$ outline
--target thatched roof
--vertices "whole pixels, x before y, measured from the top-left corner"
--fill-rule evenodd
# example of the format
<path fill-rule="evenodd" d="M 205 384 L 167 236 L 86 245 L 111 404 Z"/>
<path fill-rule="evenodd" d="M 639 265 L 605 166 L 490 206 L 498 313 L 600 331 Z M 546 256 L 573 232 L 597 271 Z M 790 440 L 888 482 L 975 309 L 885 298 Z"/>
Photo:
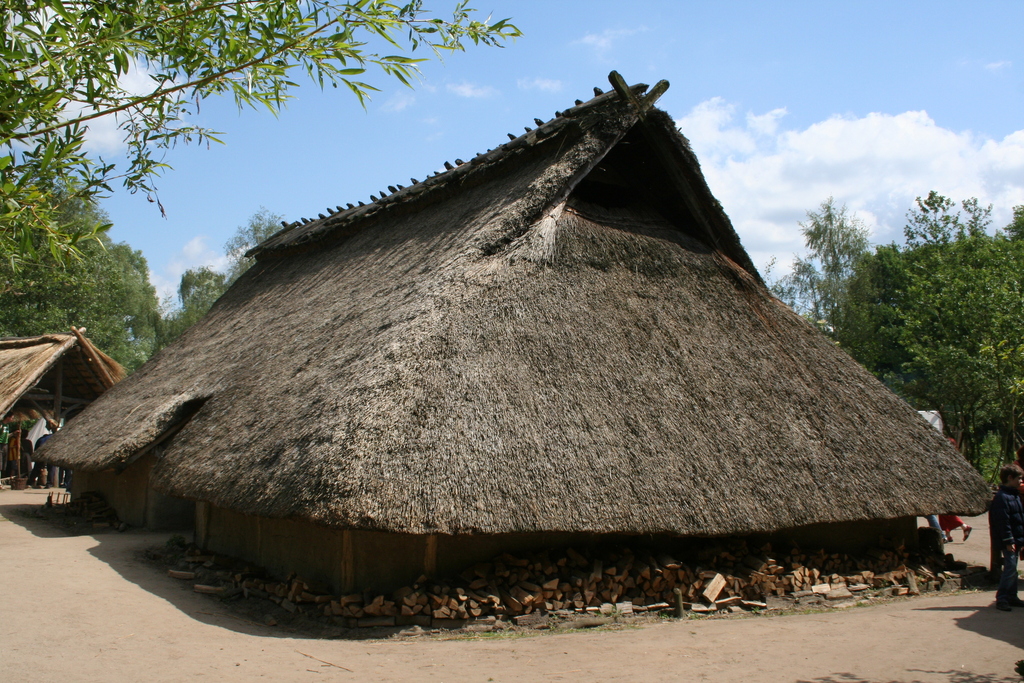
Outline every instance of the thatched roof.
<path fill-rule="evenodd" d="M 45 417 L 50 420 L 58 419 L 71 410 L 77 410 L 92 402 L 125 376 L 125 371 L 118 363 L 95 347 L 80 331 L 73 328 L 71 334 L 53 334 L 34 337 L 0 339 L 0 417 L 24 420 Z M 58 393 L 60 397 L 59 405 L 54 405 Z M 55 415 L 55 406 L 60 414 Z"/>
<path fill-rule="evenodd" d="M 151 475 L 157 489 L 252 515 L 299 518 L 334 526 L 418 533 L 565 531 L 716 535 L 774 530 L 812 523 L 887 518 L 936 512 L 978 513 L 988 500 L 987 487 L 961 456 L 910 407 L 767 291 L 701 173 L 696 158 L 668 115 L 639 100 L 646 86 L 635 86 L 626 97 L 612 91 L 565 112 L 490 152 L 367 205 L 291 225 L 254 251 L 257 262 L 215 305 L 203 320 L 107 394 L 47 445 L 49 460 L 77 468 L 100 469 L 121 464 L 177 425 Z"/>

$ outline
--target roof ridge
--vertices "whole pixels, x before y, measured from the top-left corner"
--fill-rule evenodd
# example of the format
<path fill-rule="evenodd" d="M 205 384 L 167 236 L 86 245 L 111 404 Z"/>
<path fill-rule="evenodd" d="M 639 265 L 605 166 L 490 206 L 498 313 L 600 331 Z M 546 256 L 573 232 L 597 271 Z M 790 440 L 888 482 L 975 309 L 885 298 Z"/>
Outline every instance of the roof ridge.
<path fill-rule="evenodd" d="M 605 92 L 595 86 L 594 97 L 587 101 L 576 100 L 574 106 L 562 111 L 556 111 L 554 117 L 545 122 L 535 117 L 536 128 L 525 127 L 525 132 L 518 136 L 508 133 L 509 141 L 497 147 L 476 155 L 467 162 L 457 158 L 454 164 L 444 161 L 445 171 L 438 171 L 421 181 L 411 178 L 411 186 L 388 185 L 389 192 L 380 191 L 379 197 L 371 193 L 369 205 L 359 200 L 358 205 L 348 203 L 345 208 L 339 205 L 335 209 L 327 208 L 328 216 L 321 213 L 314 219 L 303 218 L 293 222 L 282 221 L 282 229 L 245 253 L 246 257 L 257 257 L 301 242 L 303 236 L 317 234 L 326 229 L 332 229 L 353 221 L 376 215 L 379 211 L 412 199 L 432 189 L 443 186 L 480 168 L 487 167 L 505 157 L 507 153 L 536 144 L 558 132 L 572 121 L 587 115 L 591 110 L 615 100 L 624 100 L 616 88 Z M 635 98 L 643 95 L 649 88 L 648 84 L 639 83 L 628 87 L 628 92 Z M 297 228 L 308 228 L 303 235 L 293 234 Z"/>
<path fill-rule="evenodd" d="M 70 333 L 48 333 L 42 335 L 26 337 L 16 337 L 0 338 L 0 348 L 19 348 L 51 343 L 64 343 L 69 338 L 74 336 Z"/>

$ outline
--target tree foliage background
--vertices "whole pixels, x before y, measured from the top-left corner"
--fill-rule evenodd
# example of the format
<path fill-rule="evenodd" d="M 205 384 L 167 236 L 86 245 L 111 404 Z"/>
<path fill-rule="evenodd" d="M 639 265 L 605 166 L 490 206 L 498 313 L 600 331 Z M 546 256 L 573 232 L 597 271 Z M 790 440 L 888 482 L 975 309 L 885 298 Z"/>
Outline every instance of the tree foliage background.
<path fill-rule="evenodd" d="M 34 336 L 49 333 L 69 332 L 72 325 L 87 328 L 86 334 L 103 350 L 128 369 L 134 369 L 147 359 L 154 349 L 160 316 L 155 289 L 149 282 L 148 266 L 141 252 L 124 243 L 114 243 L 104 234 L 97 239 L 82 245 L 82 256 L 65 263 L 42 251 L 38 259 L 15 270 L 6 262 L 0 262 L 0 337 Z M 71 229 L 106 221 L 106 216 L 91 203 L 79 199 L 61 202 L 56 214 L 62 223 Z"/>

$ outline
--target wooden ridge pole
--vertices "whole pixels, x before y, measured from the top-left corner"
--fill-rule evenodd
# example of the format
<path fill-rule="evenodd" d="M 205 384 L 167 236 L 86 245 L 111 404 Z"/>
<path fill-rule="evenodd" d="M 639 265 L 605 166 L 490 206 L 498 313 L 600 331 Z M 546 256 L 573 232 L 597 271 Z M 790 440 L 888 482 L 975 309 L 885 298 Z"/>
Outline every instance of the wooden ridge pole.
<path fill-rule="evenodd" d="M 108 389 L 116 383 L 99 356 L 92 344 L 85 337 L 79 329 L 72 326 L 71 329 L 74 334 L 91 364 L 91 369 L 93 369 L 99 379 Z"/>

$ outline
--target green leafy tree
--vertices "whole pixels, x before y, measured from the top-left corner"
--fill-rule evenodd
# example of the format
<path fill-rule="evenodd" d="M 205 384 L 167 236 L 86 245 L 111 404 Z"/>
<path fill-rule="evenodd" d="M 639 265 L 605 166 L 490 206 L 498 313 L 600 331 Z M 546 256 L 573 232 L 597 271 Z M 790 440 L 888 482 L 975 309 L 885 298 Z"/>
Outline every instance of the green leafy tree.
<path fill-rule="evenodd" d="M 836 336 L 844 325 L 843 314 L 847 287 L 857 264 L 869 251 L 868 232 L 856 215 L 848 212 L 846 206 L 836 207 L 834 199 L 830 197 L 820 205 L 818 212 L 808 211 L 807 222 L 799 223 L 808 253 L 806 257 L 796 257 L 792 273 L 781 278 L 774 288 L 775 293 L 797 311 L 816 324 L 828 334 Z"/>
<path fill-rule="evenodd" d="M 904 230 L 906 244 L 912 248 L 932 244 L 946 244 L 972 237 L 984 237 L 986 228 L 990 225 L 992 206 L 980 207 L 976 198 L 962 201 L 963 215 L 958 211 L 954 211 L 956 202 L 932 190 L 926 198 L 917 197 L 915 201 L 916 207 L 907 214 L 908 222 Z"/>
<path fill-rule="evenodd" d="M 963 212 L 954 212 L 952 202 L 932 193 L 909 214 L 906 255 L 909 277 L 902 308 L 905 347 L 912 357 L 905 367 L 913 376 L 906 384 L 906 392 L 928 407 L 940 409 L 970 458 L 978 462 L 983 436 L 991 430 L 999 434 L 1003 456 L 1009 457 L 1018 438 L 1019 418 L 1017 391 L 1024 372 L 1019 349 L 1021 331 L 1024 327 L 1024 243 L 986 234 L 992 207 L 980 207 L 976 199 L 962 201 Z"/>
<path fill-rule="evenodd" d="M 245 256 L 246 252 L 272 236 L 282 228 L 281 224 L 282 216 L 271 212 L 263 206 L 251 216 L 246 224 L 238 227 L 235 234 L 225 245 L 225 252 L 229 259 L 229 264 L 227 274 L 227 285 L 231 284 L 241 276 L 253 264 L 253 259 Z"/>
<path fill-rule="evenodd" d="M 905 326 L 903 316 L 904 296 L 910 280 L 904 250 L 896 244 L 878 245 L 873 252 L 867 253 L 859 260 L 845 288 L 846 295 L 842 309 L 843 324 L 836 330 L 835 339 L 843 349 L 892 387 L 897 388 L 902 382 L 903 367 L 912 359 L 903 342 Z"/>
<path fill-rule="evenodd" d="M 221 95 L 232 97 L 238 105 L 280 111 L 303 76 L 320 86 L 343 87 L 362 102 L 376 88 L 366 80 L 375 74 L 410 84 L 422 59 L 411 56 L 419 49 L 441 54 L 464 49 L 466 43 L 496 45 L 521 34 L 509 21 L 478 21 L 465 0 L 456 4 L 449 20 L 432 16 L 419 0 L 396 3 L 383 0 L 197 0 L 190 2 L 7 0 L 3 6 L 4 32 L 0 36 L 0 257 L 13 266 L 36 257 L 40 247 L 56 259 L 76 252 L 83 239 L 96 238 L 109 226 L 101 222 L 72 229 L 57 220 L 63 202 L 94 198 L 110 192 L 112 183 L 120 180 L 129 191 L 152 193 L 154 177 L 167 166 L 160 160 L 161 151 L 180 143 L 217 140 L 218 133 L 190 123 L 204 98 Z M 114 117 L 128 150 L 128 167 L 120 169 L 89 153 L 84 145 L 89 123 L 105 115 Z M 129 74 L 143 75 L 147 85 L 133 89 L 127 85 Z"/>
<path fill-rule="evenodd" d="M 1019 240 L 1024 239 L 1024 205 L 1018 205 L 1013 208 L 1013 218 L 1010 224 L 1005 227 L 1005 232 L 1010 239 Z"/>
<path fill-rule="evenodd" d="M 81 256 L 65 264 L 42 250 L 38 259 L 15 270 L 7 262 L 0 262 L 0 336 L 27 336 L 70 331 L 71 326 L 85 327 L 90 338 L 101 349 L 131 371 L 147 359 L 153 348 L 159 313 L 155 290 L 149 282 L 148 266 L 142 253 L 123 243 L 114 243 L 104 234 L 97 239 L 82 245 Z M 60 221 L 70 229 L 106 221 L 106 216 L 90 202 L 74 200 L 62 203 L 57 213 Z"/>
<path fill-rule="evenodd" d="M 162 348 L 178 337 L 205 315 L 213 304 L 227 289 L 227 275 L 203 266 L 193 269 L 185 270 L 179 283 L 178 292 L 180 307 L 165 315 L 158 326 L 157 333 L 157 348 Z"/>

